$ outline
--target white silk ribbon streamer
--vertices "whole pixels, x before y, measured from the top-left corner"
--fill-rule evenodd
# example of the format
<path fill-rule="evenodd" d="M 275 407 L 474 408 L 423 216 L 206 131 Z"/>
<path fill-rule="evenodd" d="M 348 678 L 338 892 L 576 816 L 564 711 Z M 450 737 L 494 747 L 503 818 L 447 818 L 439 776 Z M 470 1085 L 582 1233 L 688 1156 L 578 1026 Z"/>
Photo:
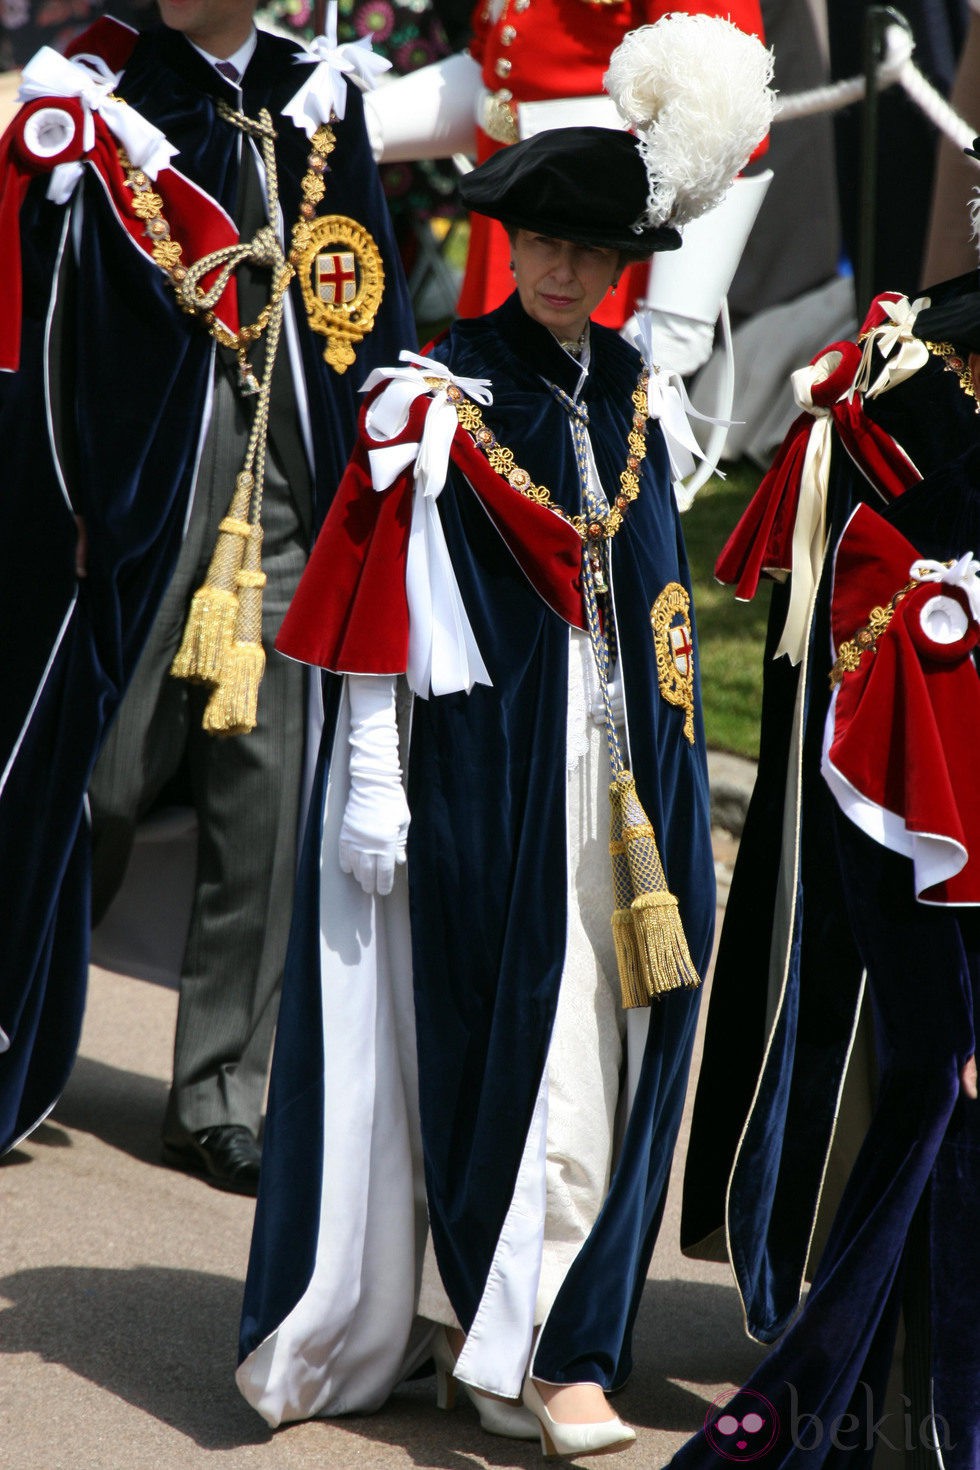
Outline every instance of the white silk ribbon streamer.
<path fill-rule="evenodd" d="M 912 330 L 918 313 L 930 305 L 930 297 L 921 297 L 910 303 L 907 297 L 902 297 L 897 301 L 881 300 L 879 304 L 886 317 L 886 321 L 871 331 L 865 341 L 860 365 L 854 384 L 855 390 L 873 398 L 896 386 L 918 372 L 929 359 L 929 352 L 924 343 L 913 335 Z M 875 382 L 871 384 L 873 353 L 876 346 L 886 362 Z"/>
<path fill-rule="evenodd" d="M 959 588 L 967 599 L 972 620 L 980 624 L 980 564 L 971 553 L 966 553 L 950 566 L 932 559 L 922 558 L 913 563 L 909 573 L 911 578 L 922 583 L 931 582 Z"/>
<path fill-rule="evenodd" d="M 733 421 L 704 414 L 698 411 L 691 402 L 681 375 L 673 370 L 657 366 L 654 339 L 653 313 L 648 310 L 640 310 L 635 314 L 624 333 L 643 358 L 649 374 L 647 393 L 649 418 L 660 423 L 664 435 L 674 483 L 685 479 L 695 470 L 695 460 L 706 458 L 690 426 L 690 418 L 713 425 L 722 425 L 727 431 Z"/>
<path fill-rule="evenodd" d="M 84 172 L 84 166 L 79 162 L 57 164 L 52 171 L 46 195 L 49 201 L 57 205 L 62 205 L 68 202 Z"/>
<path fill-rule="evenodd" d="M 690 401 L 682 378 L 676 371 L 650 368 L 647 391 L 649 418 L 659 422 L 665 439 L 673 481 L 685 480 L 695 470 L 695 459 L 705 460 L 705 456 L 692 431 L 689 421 L 692 417 L 706 423 L 731 427 L 731 421 L 712 417 L 699 412 Z"/>
<path fill-rule="evenodd" d="M 416 480 L 407 559 L 406 586 L 409 614 L 409 645 L 407 679 L 410 688 L 421 697 L 459 692 L 470 692 L 474 684 L 493 685 L 481 655 L 462 600 L 434 496 L 423 492 Z"/>
<path fill-rule="evenodd" d="M 814 417 L 805 454 L 792 542 L 792 558 L 789 606 L 781 637 L 774 658 L 786 653 L 793 665 L 800 663 L 806 645 L 812 604 L 823 563 L 826 535 L 826 508 L 832 447 L 832 421 L 831 409 L 814 404 L 811 390 L 840 366 L 840 353 L 826 353 L 817 363 L 792 373 L 791 379 L 797 404 Z"/>
<path fill-rule="evenodd" d="M 303 63 L 313 60 L 319 63 L 282 112 L 311 137 L 319 126 L 330 123 L 332 116 L 339 120 L 344 118 L 346 109 L 348 77 L 352 77 L 365 90 L 371 90 L 376 86 L 378 77 L 391 68 L 391 62 L 373 52 L 370 37 L 339 45 L 337 41 L 337 0 L 330 0 L 326 13 L 324 33 L 308 42 L 296 60 Z"/>
<path fill-rule="evenodd" d="M 83 109 L 83 151 L 90 154 L 95 144 L 94 116 L 97 112 L 126 152 L 133 165 L 154 179 L 178 151 L 160 130 L 129 105 L 111 96 L 123 74 L 111 71 L 101 57 L 92 55 L 70 60 L 45 45 L 24 67 L 17 98 L 22 104 L 46 97 L 79 99 Z M 75 163 L 59 165 L 53 169 L 47 197 L 64 204 L 81 174 L 81 165 Z"/>
<path fill-rule="evenodd" d="M 454 385 L 484 405 L 492 402 L 489 381 L 455 377 L 444 365 L 404 350 L 400 355 L 404 368 L 373 370 L 361 390 L 368 391 L 387 379 L 387 386 L 372 403 L 365 422 L 369 436 L 382 444 L 367 451 L 375 491 L 386 490 L 403 470 L 414 462 L 414 494 L 406 570 L 406 586 L 409 614 L 409 649 L 407 679 L 411 690 L 422 697 L 471 690 L 475 683 L 492 684 L 480 653 L 459 590 L 436 503 L 447 479 L 450 453 L 459 418 L 445 391 Z M 384 442 L 403 433 L 412 403 L 423 394 L 431 397 L 420 442 L 392 444 Z M 442 385 L 434 389 L 425 379 L 439 378 Z"/>

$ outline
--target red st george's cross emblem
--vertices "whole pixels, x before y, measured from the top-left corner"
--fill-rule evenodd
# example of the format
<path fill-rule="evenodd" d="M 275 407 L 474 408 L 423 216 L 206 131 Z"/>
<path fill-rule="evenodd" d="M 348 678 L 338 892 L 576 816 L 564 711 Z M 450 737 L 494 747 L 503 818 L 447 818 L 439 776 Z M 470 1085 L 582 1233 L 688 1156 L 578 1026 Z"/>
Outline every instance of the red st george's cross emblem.
<path fill-rule="evenodd" d="M 320 298 L 329 304 L 334 306 L 346 304 L 354 300 L 357 284 L 355 268 L 355 258 L 353 253 L 339 251 L 317 255 L 316 262 L 317 292 Z"/>
<path fill-rule="evenodd" d="M 672 626 L 669 630 L 669 637 L 672 656 L 675 666 L 682 677 L 686 678 L 691 668 L 691 660 L 693 653 L 693 646 L 684 623 Z"/>

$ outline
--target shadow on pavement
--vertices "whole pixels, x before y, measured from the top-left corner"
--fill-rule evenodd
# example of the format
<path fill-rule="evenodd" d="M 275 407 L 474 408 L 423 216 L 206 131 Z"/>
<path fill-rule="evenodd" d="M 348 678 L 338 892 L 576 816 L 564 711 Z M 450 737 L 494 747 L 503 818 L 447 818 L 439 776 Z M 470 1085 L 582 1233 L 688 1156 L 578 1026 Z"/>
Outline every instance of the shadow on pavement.
<path fill-rule="evenodd" d="M 634 1336 L 634 1373 L 617 1402 L 630 1421 L 667 1430 L 691 1432 L 701 1427 L 708 1404 L 706 1399 L 682 1385 L 707 1385 L 744 1382 L 768 1350 L 745 1336 L 740 1301 L 735 1285 L 686 1279 L 649 1280 L 645 1287 Z"/>
<path fill-rule="evenodd" d="M 168 1425 L 210 1451 L 266 1443 L 271 1434 L 237 1392 L 232 1374 L 242 1287 L 238 1280 L 209 1274 L 147 1266 L 121 1270 L 64 1266 L 22 1271 L 0 1279 L 0 1293 L 12 1303 L 0 1312 L 0 1354 L 33 1354 L 47 1362 L 56 1363 Z"/>
<path fill-rule="evenodd" d="M 161 1130 L 169 1087 L 160 1079 L 115 1067 L 82 1055 L 77 1060 L 67 1088 L 51 1116 L 52 1123 L 89 1134 L 143 1162 L 159 1163 Z M 36 1132 L 31 1139 L 44 1142 Z"/>

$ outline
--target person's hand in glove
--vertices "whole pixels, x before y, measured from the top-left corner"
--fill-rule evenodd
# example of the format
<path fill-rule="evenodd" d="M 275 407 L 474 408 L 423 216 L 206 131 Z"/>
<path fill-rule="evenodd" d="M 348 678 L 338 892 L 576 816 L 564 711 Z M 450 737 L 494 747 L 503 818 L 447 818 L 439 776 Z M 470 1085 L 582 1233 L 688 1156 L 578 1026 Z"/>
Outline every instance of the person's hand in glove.
<path fill-rule="evenodd" d="M 352 874 L 367 894 L 389 895 L 393 886 L 396 865 L 406 861 L 406 844 L 410 815 L 401 778 L 395 708 L 395 676 L 358 675 L 347 678 L 350 707 L 350 789 L 339 838 L 339 860 L 342 871 Z"/>

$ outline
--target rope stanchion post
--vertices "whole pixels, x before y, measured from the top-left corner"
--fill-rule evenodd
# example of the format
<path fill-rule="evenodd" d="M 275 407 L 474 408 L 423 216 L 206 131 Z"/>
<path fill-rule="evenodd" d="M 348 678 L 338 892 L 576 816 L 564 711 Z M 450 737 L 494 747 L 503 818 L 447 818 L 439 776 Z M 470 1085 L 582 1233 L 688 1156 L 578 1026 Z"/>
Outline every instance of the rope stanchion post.
<path fill-rule="evenodd" d="M 891 6 L 877 5 L 867 9 L 865 20 L 864 51 L 864 93 L 861 134 L 861 172 L 858 251 L 855 273 L 856 304 L 859 318 L 874 292 L 874 255 L 877 220 L 877 186 L 879 119 L 879 71 L 887 53 L 886 37 L 889 27 L 898 25 L 911 35 L 911 30 L 906 19 Z"/>

